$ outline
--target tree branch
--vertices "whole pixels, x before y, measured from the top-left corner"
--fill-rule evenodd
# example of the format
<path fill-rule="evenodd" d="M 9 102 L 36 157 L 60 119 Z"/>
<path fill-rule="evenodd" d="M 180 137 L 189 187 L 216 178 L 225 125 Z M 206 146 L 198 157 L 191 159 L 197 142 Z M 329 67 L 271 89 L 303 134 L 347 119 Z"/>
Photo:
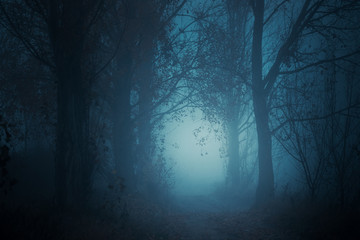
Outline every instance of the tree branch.
<path fill-rule="evenodd" d="M 358 108 L 360 107 L 360 103 L 358 103 L 347 107 L 330 113 L 322 116 L 316 116 L 305 118 L 300 118 L 296 119 L 292 118 L 293 119 L 288 119 L 272 130 L 271 133 L 272 134 L 276 133 L 279 130 L 287 124 L 293 122 L 302 122 L 319 120 L 323 120 L 338 114 L 343 115 L 345 115 L 342 113 L 351 109 Z M 351 115 L 346 115 L 349 116 Z M 354 115 L 353 117 L 355 117 Z"/>
<path fill-rule="evenodd" d="M 276 6 L 264 22 L 263 25 L 266 25 L 275 13 L 279 10 L 282 5 L 289 1 L 290 0 L 284 0 L 277 6 Z"/>
<path fill-rule="evenodd" d="M 317 66 L 323 64 L 337 61 L 342 60 L 344 60 L 349 57 L 353 56 L 357 54 L 360 54 L 360 49 L 351 53 L 338 57 L 329 59 L 325 59 L 309 64 L 293 70 L 279 72 L 279 76 L 280 75 L 292 74 L 297 73 L 309 68 Z"/>

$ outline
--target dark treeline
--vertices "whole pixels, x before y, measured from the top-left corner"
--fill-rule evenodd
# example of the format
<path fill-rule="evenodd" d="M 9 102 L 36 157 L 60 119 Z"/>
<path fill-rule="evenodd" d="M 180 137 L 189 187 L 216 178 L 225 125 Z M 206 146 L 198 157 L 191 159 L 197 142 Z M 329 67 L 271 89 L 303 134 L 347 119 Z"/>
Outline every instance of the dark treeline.
<path fill-rule="evenodd" d="M 240 206 L 244 198 L 251 199 L 251 209 L 257 213 L 287 206 L 294 212 L 302 206 L 310 213 L 316 205 L 338 213 L 351 213 L 346 226 L 357 226 L 360 206 L 360 2 L 332 0 L 275 1 L 253 0 L 35 0 L 0 0 L 0 211 L 11 220 L 2 219 L 0 223 L 4 229 L 22 228 L 34 235 L 18 235 L 25 239 L 80 239 L 71 231 L 66 232 L 62 213 L 79 218 L 85 214 L 90 219 L 112 215 L 99 232 L 111 232 L 110 239 L 188 239 L 177 229 L 164 233 L 164 227 L 154 227 L 162 224 L 175 210 L 171 207 L 176 198 L 172 193 L 174 169 L 164 153 L 168 147 L 164 130 L 168 121 L 180 122 L 193 111 L 200 110 L 221 141 L 226 171 L 226 182 L 215 191 L 221 198 Z M 31 222 L 37 213 L 44 222 L 28 226 L 15 219 L 21 218 Z M 212 239 L 235 239 L 224 236 Z M 206 144 L 206 139 L 201 139 L 199 144 Z M 90 227 L 79 220 L 85 229 Z"/>

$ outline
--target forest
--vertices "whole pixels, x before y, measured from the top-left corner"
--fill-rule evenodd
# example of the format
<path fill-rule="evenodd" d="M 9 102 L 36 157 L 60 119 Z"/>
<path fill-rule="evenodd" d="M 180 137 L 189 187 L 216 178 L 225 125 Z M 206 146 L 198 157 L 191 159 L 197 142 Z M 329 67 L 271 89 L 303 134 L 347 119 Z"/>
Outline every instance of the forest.
<path fill-rule="evenodd" d="M 360 1 L 320 0 L 0 0 L 0 239 L 54 239 L 195 240 L 278 239 L 360 239 Z"/>

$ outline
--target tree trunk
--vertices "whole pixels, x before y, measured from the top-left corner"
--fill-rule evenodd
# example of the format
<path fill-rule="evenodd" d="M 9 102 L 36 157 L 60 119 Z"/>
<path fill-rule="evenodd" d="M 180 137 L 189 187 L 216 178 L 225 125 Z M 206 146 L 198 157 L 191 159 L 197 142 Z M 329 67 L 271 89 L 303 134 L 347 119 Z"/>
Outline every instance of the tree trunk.
<path fill-rule="evenodd" d="M 153 63 L 155 54 L 154 51 L 154 46 L 157 35 L 156 34 L 156 29 L 153 29 L 156 25 L 152 11 L 144 13 L 145 24 L 142 26 L 144 35 L 142 41 L 141 49 L 142 55 L 138 73 L 139 87 L 139 115 L 138 128 L 139 146 L 138 166 L 145 166 L 150 163 L 152 155 L 151 150 L 153 146 L 151 141 L 152 133 L 152 120 L 153 86 L 152 87 L 154 74 L 153 69 Z M 141 179 L 142 177 L 140 174 L 138 177 L 141 185 L 145 185 L 145 179 Z M 150 192 L 149 189 L 145 189 L 146 191 Z M 151 186 L 150 188 L 157 187 L 155 186 Z M 150 9 L 151 5 L 147 7 Z"/>
<path fill-rule="evenodd" d="M 131 111 L 130 98 L 131 92 L 132 70 L 132 57 L 129 49 L 125 51 L 118 63 L 119 70 L 118 74 L 115 74 L 114 87 L 115 85 L 113 108 L 114 115 L 113 116 L 113 148 L 114 160 L 116 169 L 123 181 L 126 191 L 130 191 L 134 186 L 134 173 L 133 150 L 132 148 L 133 144 L 133 125 L 131 119 Z"/>
<path fill-rule="evenodd" d="M 53 50 L 58 84 L 57 93 L 57 121 L 56 144 L 55 171 L 55 181 L 56 199 L 61 208 L 73 203 L 78 206 L 83 206 L 90 192 L 93 165 L 89 160 L 88 142 L 89 132 L 89 114 L 88 87 L 82 73 L 82 68 L 83 50 L 85 39 L 85 26 L 86 16 L 78 12 L 83 6 L 81 1 L 70 1 L 63 2 L 51 1 L 49 11 L 48 31 Z"/>
<path fill-rule="evenodd" d="M 274 194 L 274 178 L 272 160 L 272 147 L 271 134 L 269 129 L 269 125 L 268 110 L 266 106 L 266 101 L 264 96 L 258 94 L 253 91 L 254 113 L 256 122 L 258 141 L 258 150 L 259 168 L 259 172 L 258 185 L 256 195 L 256 206 L 262 206 L 269 202 Z"/>
<path fill-rule="evenodd" d="M 237 130 L 238 125 L 236 120 L 232 120 L 228 125 L 228 135 L 229 139 L 228 142 L 229 146 L 228 153 L 229 156 L 227 169 L 228 173 L 228 179 L 229 183 L 232 188 L 239 186 L 240 174 L 240 162 L 239 151 L 238 128 Z"/>
<path fill-rule="evenodd" d="M 86 199 L 91 183 L 91 166 L 88 160 L 88 128 L 87 124 L 88 120 L 87 111 L 88 104 L 87 103 L 86 93 L 82 85 L 81 67 L 76 63 L 71 61 L 67 63 L 58 64 L 58 96 L 57 100 L 58 104 L 56 163 L 55 173 L 57 198 L 58 202 L 61 206 L 65 206 L 69 203 L 74 204 L 78 203 L 83 204 Z"/>
<path fill-rule="evenodd" d="M 256 0 L 253 5 L 254 17 L 253 44 L 252 42 L 252 83 L 253 97 L 254 113 L 256 122 L 258 142 L 259 175 L 255 206 L 261 207 L 267 203 L 273 197 L 274 191 L 274 178 L 272 162 L 272 155 L 271 150 L 272 146 L 271 139 L 271 134 L 269 128 L 269 120 L 267 104 L 267 95 L 264 89 L 264 82 L 262 78 L 262 45 L 264 13 L 264 0 Z"/>

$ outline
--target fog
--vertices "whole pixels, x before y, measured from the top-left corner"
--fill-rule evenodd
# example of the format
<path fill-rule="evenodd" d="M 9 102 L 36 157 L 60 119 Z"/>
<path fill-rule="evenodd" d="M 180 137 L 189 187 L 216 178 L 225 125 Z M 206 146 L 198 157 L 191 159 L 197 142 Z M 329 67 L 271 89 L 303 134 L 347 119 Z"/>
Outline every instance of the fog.
<path fill-rule="evenodd" d="M 220 151 L 224 144 L 219 137 L 219 132 L 216 136 L 211 126 L 206 120 L 202 119 L 202 112 L 198 110 L 181 119 L 181 122 L 167 122 L 164 130 L 166 137 L 165 141 L 167 146 L 165 154 L 169 159 L 175 163 L 174 168 L 174 176 L 175 180 L 174 193 L 182 195 L 204 195 L 212 193 L 216 187 L 225 181 L 225 159 L 220 156 Z M 198 134 L 195 134 L 196 130 L 202 128 Z"/>
<path fill-rule="evenodd" d="M 97 0 L 0 0 L 0 239 L 73 240 L 85 239 L 134 240 L 220 240 L 275 239 L 279 240 L 360 239 L 360 1 L 316 0 Z"/>

